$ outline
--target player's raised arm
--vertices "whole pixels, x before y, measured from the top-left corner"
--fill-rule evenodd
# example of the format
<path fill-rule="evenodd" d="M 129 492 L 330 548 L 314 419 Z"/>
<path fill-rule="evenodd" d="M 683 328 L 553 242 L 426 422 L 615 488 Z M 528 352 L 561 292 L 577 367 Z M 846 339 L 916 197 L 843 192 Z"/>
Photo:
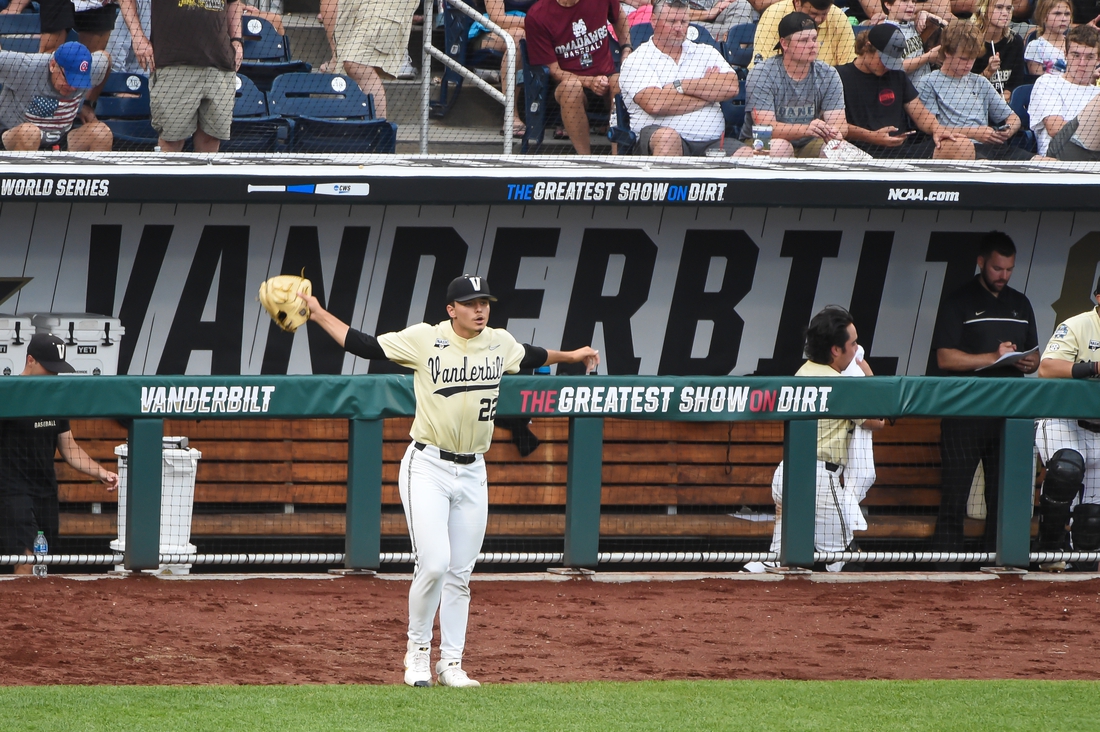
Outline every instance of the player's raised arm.
<path fill-rule="evenodd" d="M 595 371 L 600 362 L 599 352 L 589 346 L 587 346 L 571 351 L 563 351 L 546 349 L 546 359 L 544 363 L 539 365 L 551 365 L 559 363 L 584 363 L 588 374 Z"/>
<path fill-rule="evenodd" d="M 309 309 L 309 320 L 318 324 L 342 347 L 346 347 L 346 342 L 350 326 L 323 308 L 316 297 L 306 292 L 298 292 L 299 296 L 304 300 Z"/>

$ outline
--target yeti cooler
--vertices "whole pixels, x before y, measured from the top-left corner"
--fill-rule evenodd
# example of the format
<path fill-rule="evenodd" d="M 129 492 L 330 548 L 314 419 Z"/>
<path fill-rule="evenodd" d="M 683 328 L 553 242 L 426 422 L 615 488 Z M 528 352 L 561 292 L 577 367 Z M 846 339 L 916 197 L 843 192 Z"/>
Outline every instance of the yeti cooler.
<path fill-rule="evenodd" d="M 7 376 L 20 374 L 25 366 L 28 343 L 30 338 L 35 332 L 30 317 L 0 314 L 0 375 Z"/>
<path fill-rule="evenodd" d="M 67 345 L 66 361 L 73 366 L 77 375 L 117 375 L 120 340 L 125 332 L 117 318 L 93 314 L 40 313 L 30 316 L 36 332 L 51 334 L 61 338 Z"/>

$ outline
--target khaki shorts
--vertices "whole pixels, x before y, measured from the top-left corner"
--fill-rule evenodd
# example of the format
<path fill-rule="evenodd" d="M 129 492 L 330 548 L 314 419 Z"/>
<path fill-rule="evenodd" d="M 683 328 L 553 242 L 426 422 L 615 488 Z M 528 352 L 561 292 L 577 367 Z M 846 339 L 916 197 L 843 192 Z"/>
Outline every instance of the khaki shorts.
<path fill-rule="evenodd" d="M 234 71 L 225 71 L 211 67 L 173 66 L 156 69 L 150 79 L 151 124 L 164 141 L 178 141 L 190 138 L 198 128 L 212 137 L 222 140 L 229 140 L 235 97 L 236 76 Z"/>
<path fill-rule="evenodd" d="M 816 158 L 821 157 L 821 152 L 825 141 L 821 138 L 814 137 L 811 141 L 800 147 L 794 147 L 794 158 Z"/>
<path fill-rule="evenodd" d="M 356 63 L 378 69 L 391 77 L 396 75 L 403 61 L 409 40 L 413 14 L 419 4 L 419 0 L 342 0 L 338 5 L 338 11 L 334 33 L 338 60 Z"/>

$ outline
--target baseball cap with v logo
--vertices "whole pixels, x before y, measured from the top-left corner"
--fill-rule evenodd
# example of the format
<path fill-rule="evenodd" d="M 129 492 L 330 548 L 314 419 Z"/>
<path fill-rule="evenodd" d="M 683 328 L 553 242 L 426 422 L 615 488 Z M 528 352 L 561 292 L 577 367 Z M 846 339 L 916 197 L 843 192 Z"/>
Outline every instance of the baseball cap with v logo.
<path fill-rule="evenodd" d="M 76 370 L 65 360 L 66 354 L 66 345 L 61 339 L 53 335 L 38 333 L 33 336 L 28 345 L 27 353 L 31 356 L 44 368 L 48 371 L 55 374 L 62 373 L 72 373 Z"/>

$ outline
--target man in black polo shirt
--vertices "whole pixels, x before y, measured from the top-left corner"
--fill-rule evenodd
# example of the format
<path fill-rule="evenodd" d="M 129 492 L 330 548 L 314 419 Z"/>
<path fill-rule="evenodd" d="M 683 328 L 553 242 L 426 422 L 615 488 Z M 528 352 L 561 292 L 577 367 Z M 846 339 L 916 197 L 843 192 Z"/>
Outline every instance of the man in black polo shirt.
<path fill-rule="evenodd" d="M 66 419 L 35 418 L 0 421 L 0 554 L 32 554 L 33 543 L 38 531 L 43 531 L 52 551 L 56 551 L 59 526 L 58 487 L 54 465 L 55 450 L 72 467 L 101 481 L 108 491 L 114 491 L 118 484 L 118 475 L 102 467 L 76 443 Z M 73 368 L 65 359 L 65 344 L 59 337 L 36 333 L 29 341 L 25 367 L 20 376 L 42 376 L 73 372 Z M 32 565 L 15 565 L 14 574 L 32 574 Z"/>
<path fill-rule="evenodd" d="M 1008 286 L 1015 264 L 1016 247 L 1010 237 L 1003 232 L 991 232 L 983 237 L 977 258 L 978 274 L 967 284 L 947 297 L 941 304 L 932 341 L 937 361 L 936 375 L 1018 377 L 1036 371 L 1039 361 L 1038 352 L 1031 353 L 1008 366 L 992 366 L 1007 353 L 1032 351 L 1038 344 L 1034 313 L 1026 296 Z M 944 418 L 941 427 L 941 453 L 942 475 L 941 504 L 933 542 L 933 551 L 961 552 L 964 545 L 963 524 L 970 487 L 979 461 L 984 465 L 987 514 L 984 542 L 984 551 L 996 551 L 996 526 L 999 483 L 999 419 L 948 419 Z M 956 569 L 955 563 L 946 563 L 941 568 Z"/>

